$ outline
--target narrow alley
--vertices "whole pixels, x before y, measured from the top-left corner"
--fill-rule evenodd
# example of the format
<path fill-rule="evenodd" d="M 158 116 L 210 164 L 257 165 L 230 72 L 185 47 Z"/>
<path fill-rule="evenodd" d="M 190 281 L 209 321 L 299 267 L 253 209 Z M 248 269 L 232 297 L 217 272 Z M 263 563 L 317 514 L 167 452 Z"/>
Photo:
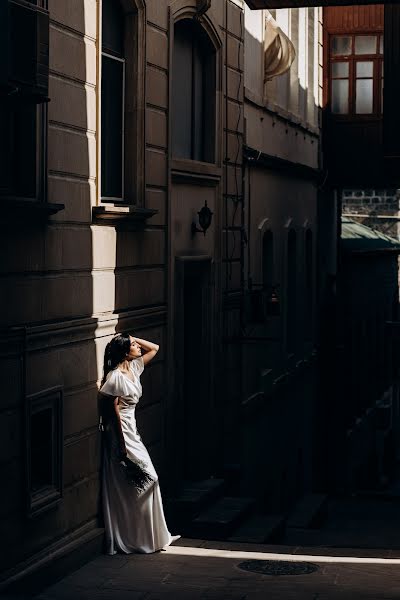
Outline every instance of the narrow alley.
<path fill-rule="evenodd" d="M 0 398 L 0 476 L 6 490 L 0 496 L 0 594 L 15 599 L 217 599 L 400 600 L 400 309 L 399 296 L 400 214 L 400 1 L 312 0 L 0 0 L 0 250 L 0 374 L 5 382 Z"/>

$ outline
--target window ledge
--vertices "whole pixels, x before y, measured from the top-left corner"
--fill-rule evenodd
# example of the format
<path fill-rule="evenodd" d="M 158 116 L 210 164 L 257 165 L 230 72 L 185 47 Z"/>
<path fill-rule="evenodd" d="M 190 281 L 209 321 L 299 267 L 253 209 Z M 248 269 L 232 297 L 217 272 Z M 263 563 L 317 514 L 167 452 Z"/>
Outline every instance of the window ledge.
<path fill-rule="evenodd" d="M 171 175 L 174 182 L 189 183 L 201 185 L 207 185 L 211 187 L 217 186 L 220 182 L 222 174 L 222 171 L 220 167 L 213 163 L 209 163 L 182 159 L 171 159 Z"/>
<path fill-rule="evenodd" d="M 105 204 L 94 207 L 92 212 L 93 218 L 93 222 L 100 225 L 106 225 L 113 226 L 121 224 L 132 226 L 135 228 L 139 228 L 143 227 L 148 219 L 155 215 L 158 211 L 154 209 L 149 209 L 132 205 L 118 205 L 112 204 L 108 205 Z"/>
<path fill-rule="evenodd" d="M 65 208 L 64 204 L 49 203 L 24 200 L 10 200 L 6 199 L 1 202 L 0 218 L 1 222 L 14 220 L 16 217 L 20 220 L 33 221 L 45 221 L 48 217 L 57 213 Z"/>

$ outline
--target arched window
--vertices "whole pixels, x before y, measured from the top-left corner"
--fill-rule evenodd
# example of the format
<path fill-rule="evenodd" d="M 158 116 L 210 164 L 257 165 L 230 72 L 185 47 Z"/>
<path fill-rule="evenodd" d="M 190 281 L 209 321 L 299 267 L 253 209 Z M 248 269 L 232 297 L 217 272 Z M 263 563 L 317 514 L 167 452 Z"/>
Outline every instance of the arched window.
<path fill-rule="evenodd" d="M 287 259 L 287 274 L 286 297 L 286 333 L 287 351 L 291 353 L 295 350 L 297 332 L 296 313 L 296 299 L 297 289 L 296 280 L 297 276 L 296 253 L 296 233 L 292 228 L 288 234 Z"/>
<path fill-rule="evenodd" d="M 266 231 L 263 236 L 262 259 L 262 273 L 263 287 L 266 292 L 271 292 L 274 284 L 274 248 L 273 233 L 270 231 Z"/>
<path fill-rule="evenodd" d="M 306 335 L 308 339 L 312 338 L 313 305 L 314 287 L 313 251 L 313 232 L 308 228 L 305 235 L 305 289 L 306 311 L 307 321 L 306 326 L 307 328 Z"/>
<path fill-rule="evenodd" d="M 176 22 L 174 28 L 174 39 L 172 85 L 172 153 L 174 158 L 187 159 L 215 163 L 215 127 L 216 87 L 216 58 L 215 49 L 207 35 L 200 25 L 191 19 L 183 19 Z"/>

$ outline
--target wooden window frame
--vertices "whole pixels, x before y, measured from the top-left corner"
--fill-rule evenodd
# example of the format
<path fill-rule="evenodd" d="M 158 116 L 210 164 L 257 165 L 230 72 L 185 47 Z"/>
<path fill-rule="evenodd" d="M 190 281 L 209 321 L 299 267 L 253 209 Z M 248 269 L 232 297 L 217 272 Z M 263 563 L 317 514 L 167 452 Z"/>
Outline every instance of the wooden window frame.
<path fill-rule="evenodd" d="M 327 48 L 328 54 L 327 69 L 328 91 L 328 104 L 332 118 L 344 121 L 374 121 L 382 119 L 383 107 L 381 89 L 381 83 L 383 76 L 384 54 L 380 52 L 380 39 L 384 35 L 382 31 L 374 31 L 350 32 L 341 30 L 339 31 L 330 31 L 327 36 Z M 355 112 L 356 96 L 356 80 L 364 78 L 357 78 L 356 71 L 356 62 L 373 62 L 373 113 L 361 114 Z M 334 113 L 332 110 L 332 80 L 349 79 L 348 113 Z M 355 37 L 377 36 L 377 50 L 375 54 L 355 54 Z M 331 49 L 332 37 L 351 37 L 351 54 L 333 55 Z M 332 77 L 332 65 L 335 63 L 347 63 L 349 66 L 349 74 L 348 78 Z"/>
<path fill-rule="evenodd" d="M 121 142 L 122 146 L 121 159 L 121 187 L 122 193 L 121 197 L 103 196 L 100 189 L 101 202 L 106 203 L 124 202 L 125 194 L 125 174 L 126 170 L 125 159 L 125 147 L 127 140 L 126 141 L 125 123 L 126 97 L 126 90 L 125 81 L 126 77 L 125 73 L 126 67 L 126 63 L 125 58 L 123 58 L 113 55 L 102 50 L 101 55 L 103 61 L 103 57 L 122 63 L 123 67 L 122 74 L 122 123 Z"/>
<path fill-rule="evenodd" d="M 205 31 L 214 47 L 216 56 L 215 121 L 215 158 L 214 163 L 208 163 L 186 159 L 173 158 L 172 149 L 172 112 L 169 111 L 168 157 L 171 170 L 171 180 L 178 182 L 188 181 L 200 185 L 219 185 L 222 175 L 223 158 L 222 149 L 223 119 L 223 61 L 224 57 L 223 50 L 224 44 L 219 25 L 211 11 L 203 13 L 198 23 Z M 170 5 L 169 21 L 170 41 L 169 64 L 170 83 L 169 88 L 169 106 L 172 106 L 172 91 L 171 78 L 173 71 L 173 60 L 174 28 L 175 23 L 181 19 L 188 19 L 195 18 L 198 13 L 198 0 L 176 0 Z"/>
<path fill-rule="evenodd" d="M 144 0 L 119 0 L 124 20 L 124 53 L 125 57 L 124 80 L 124 116 L 123 155 L 123 198 L 102 198 L 101 191 L 101 92 L 98 96 L 98 133 L 97 150 L 98 164 L 97 179 L 98 183 L 97 188 L 98 205 L 94 211 L 94 218 L 102 220 L 103 218 L 110 224 L 116 220 L 133 216 L 117 213 L 113 216 L 107 207 L 123 207 L 133 206 L 138 209 L 142 209 L 143 215 L 139 215 L 140 210 L 135 212 L 135 218 L 151 216 L 155 211 L 145 211 L 145 77 L 146 63 L 145 59 L 146 31 L 146 23 L 145 4 Z M 100 33 L 98 59 L 98 73 L 99 89 L 101 89 L 102 59 L 102 3 L 98 1 L 98 18 L 100 25 Z"/>

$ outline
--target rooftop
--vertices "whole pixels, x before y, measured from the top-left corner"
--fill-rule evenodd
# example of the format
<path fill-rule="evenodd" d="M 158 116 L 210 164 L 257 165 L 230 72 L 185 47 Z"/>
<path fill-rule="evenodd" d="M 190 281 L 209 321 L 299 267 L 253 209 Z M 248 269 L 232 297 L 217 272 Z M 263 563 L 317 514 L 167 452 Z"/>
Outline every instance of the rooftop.
<path fill-rule="evenodd" d="M 341 234 L 342 248 L 348 252 L 371 253 L 386 251 L 400 252 L 400 241 L 381 232 L 370 228 L 347 217 L 342 217 L 342 229 Z"/>

